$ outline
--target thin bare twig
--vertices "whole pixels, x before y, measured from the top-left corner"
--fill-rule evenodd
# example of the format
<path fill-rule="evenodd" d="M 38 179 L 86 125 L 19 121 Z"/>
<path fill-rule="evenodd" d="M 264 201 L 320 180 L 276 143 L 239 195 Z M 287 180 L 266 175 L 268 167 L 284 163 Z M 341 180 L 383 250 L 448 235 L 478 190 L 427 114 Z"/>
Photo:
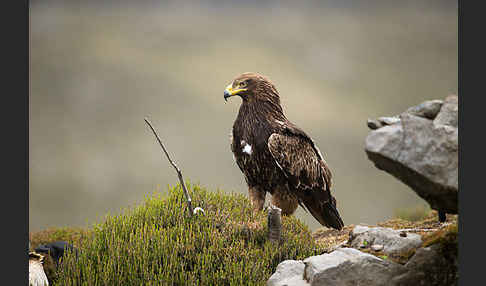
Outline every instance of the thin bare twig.
<path fill-rule="evenodd" d="M 146 123 L 147 123 L 154 134 L 159 143 L 172 166 L 174 167 L 178 175 L 179 180 L 184 192 L 187 202 L 188 207 L 189 215 L 192 216 L 194 211 L 192 205 L 192 201 L 190 196 L 186 188 L 182 175 L 181 171 L 175 163 L 170 157 L 166 149 L 154 128 L 151 123 L 146 117 L 145 119 L 144 119 Z"/>

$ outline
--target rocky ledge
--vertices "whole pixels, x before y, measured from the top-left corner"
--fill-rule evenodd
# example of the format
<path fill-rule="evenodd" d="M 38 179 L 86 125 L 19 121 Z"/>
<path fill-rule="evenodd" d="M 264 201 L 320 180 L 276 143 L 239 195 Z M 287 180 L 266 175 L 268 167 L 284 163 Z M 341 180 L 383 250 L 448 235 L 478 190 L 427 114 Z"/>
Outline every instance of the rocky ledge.
<path fill-rule="evenodd" d="M 450 94 L 444 101 L 440 100 L 427 101 L 417 106 L 412 107 L 398 116 L 390 117 L 382 117 L 375 120 L 368 120 L 368 127 L 372 130 L 366 138 L 365 149 L 369 159 L 373 162 L 378 169 L 386 171 L 410 187 L 421 197 L 429 203 L 432 209 L 438 210 L 442 218 L 445 213 L 458 214 L 458 97 Z"/>
<path fill-rule="evenodd" d="M 325 253 L 302 260 L 286 260 L 279 264 L 275 272 L 267 282 L 267 286 L 277 286 L 294 285 L 299 286 L 346 285 L 457 285 L 458 276 L 457 271 L 458 262 L 457 257 L 457 215 L 448 215 L 446 223 L 438 223 L 436 219 L 437 212 L 433 211 L 423 220 L 415 223 L 399 219 L 391 220 L 377 226 L 361 225 L 351 225 L 340 231 L 322 229 L 315 232 L 314 236 L 317 241 L 328 249 Z"/>

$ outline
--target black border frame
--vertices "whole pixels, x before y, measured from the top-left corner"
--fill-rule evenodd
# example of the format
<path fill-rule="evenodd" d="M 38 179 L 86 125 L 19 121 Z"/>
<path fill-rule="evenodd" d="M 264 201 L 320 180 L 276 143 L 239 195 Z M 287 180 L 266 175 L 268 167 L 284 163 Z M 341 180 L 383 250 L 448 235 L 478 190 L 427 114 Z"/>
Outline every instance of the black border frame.
<path fill-rule="evenodd" d="M 1 118 L 2 123 L 3 167 L 2 185 L 3 189 L 2 220 L 6 224 L 3 228 L 2 243 L 5 255 L 3 260 L 5 265 L 2 270 L 5 279 L 12 285 L 28 285 L 28 258 L 27 251 L 28 247 L 29 203 L 29 171 L 28 167 L 29 157 L 29 34 L 29 1 L 11 1 L 3 4 L 15 3 L 15 5 L 3 5 L 2 10 L 3 14 L 1 18 L 3 31 L 2 51 L 4 76 L 2 77 L 3 99 Z"/>

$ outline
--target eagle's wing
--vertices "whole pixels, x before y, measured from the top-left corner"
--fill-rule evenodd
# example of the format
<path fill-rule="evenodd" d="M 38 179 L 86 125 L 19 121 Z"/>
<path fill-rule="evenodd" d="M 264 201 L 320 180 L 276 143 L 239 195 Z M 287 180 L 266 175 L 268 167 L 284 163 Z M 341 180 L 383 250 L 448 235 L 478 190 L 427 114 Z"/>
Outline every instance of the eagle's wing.
<path fill-rule="evenodd" d="M 279 167 L 285 174 L 292 186 L 299 189 L 306 189 L 321 188 L 326 190 L 331 177 L 327 167 L 316 152 L 311 144 L 299 136 L 285 135 L 274 133 L 268 138 L 268 147 L 272 156 Z"/>
<path fill-rule="evenodd" d="M 298 129 L 298 134 L 287 132 L 284 134 L 273 133 L 268 140 L 268 148 L 277 165 L 282 171 L 288 180 L 290 189 L 312 214 L 321 224 L 339 229 L 343 228 L 343 223 L 336 208 L 336 203 L 334 197 L 330 194 L 331 182 L 331 173 L 320 152 L 310 138 Z"/>

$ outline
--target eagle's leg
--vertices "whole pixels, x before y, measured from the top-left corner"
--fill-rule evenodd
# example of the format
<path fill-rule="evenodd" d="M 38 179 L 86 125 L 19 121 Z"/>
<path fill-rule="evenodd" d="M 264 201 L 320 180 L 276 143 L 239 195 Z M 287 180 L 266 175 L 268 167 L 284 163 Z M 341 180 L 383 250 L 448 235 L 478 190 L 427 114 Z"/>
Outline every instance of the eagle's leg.
<path fill-rule="evenodd" d="M 253 208 L 255 211 L 259 211 L 263 210 L 263 206 L 265 202 L 265 198 L 266 192 L 261 190 L 255 186 L 251 187 L 249 187 L 249 195 Z"/>
<path fill-rule="evenodd" d="M 278 189 L 277 189 L 273 192 L 272 197 L 272 204 L 282 209 L 282 214 L 285 215 L 291 215 L 294 213 L 298 206 L 298 202 L 297 198 L 293 195 L 286 191 L 282 191 Z"/>

